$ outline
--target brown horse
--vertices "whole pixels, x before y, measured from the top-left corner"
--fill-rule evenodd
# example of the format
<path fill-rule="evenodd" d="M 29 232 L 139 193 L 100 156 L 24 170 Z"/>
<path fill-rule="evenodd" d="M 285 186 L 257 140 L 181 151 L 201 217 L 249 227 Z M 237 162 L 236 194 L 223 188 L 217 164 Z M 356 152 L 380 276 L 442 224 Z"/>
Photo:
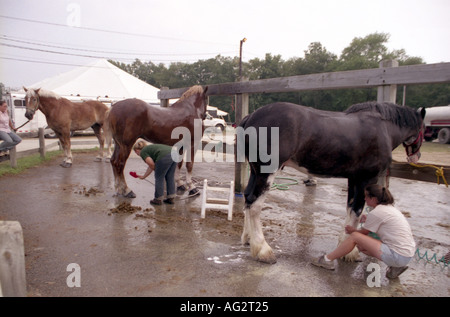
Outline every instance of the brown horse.
<path fill-rule="evenodd" d="M 106 131 L 111 134 L 115 142 L 115 148 L 111 160 L 114 175 L 117 194 L 130 198 L 136 197 L 133 191 L 128 188 L 123 173 L 126 162 L 133 146 L 138 138 L 142 138 L 150 142 L 170 145 L 174 145 L 182 141 L 186 137 L 178 135 L 172 138 L 177 128 L 186 129 L 190 136 L 189 144 L 181 149 L 182 154 L 189 153 L 191 157 L 186 157 L 186 166 L 187 170 L 186 181 L 190 195 L 194 195 L 199 192 L 192 183 L 191 177 L 195 154 L 198 143 L 203 135 L 202 120 L 206 117 L 207 99 L 206 93 L 207 89 L 197 85 L 188 89 L 176 103 L 169 107 L 158 107 L 152 106 L 139 99 L 130 99 L 119 101 L 110 109 L 106 122 Z M 181 185 L 179 170 L 183 162 L 179 162 L 176 175 L 177 187 Z M 194 130 L 194 122 L 199 122 L 201 134 Z"/>
<path fill-rule="evenodd" d="M 24 87 L 26 94 L 25 103 L 26 101 L 26 111 L 25 115 L 29 120 L 33 119 L 35 112 L 39 109 L 45 115 L 48 126 L 53 130 L 59 139 L 65 154 L 65 158 L 61 166 L 64 167 L 71 167 L 72 163 L 72 159 L 70 135 L 72 131 L 83 130 L 92 127 L 100 145 L 100 152 L 95 161 L 102 161 L 104 144 L 105 139 L 101 130 L 103 125 L 108 108 L 105 104 L 92 100 L 79 103 L 75 103 L 52 92 L 41 89 L 27 89 Z M 110 140 L 107 140 L 107 158 L 110 158 Z"/>

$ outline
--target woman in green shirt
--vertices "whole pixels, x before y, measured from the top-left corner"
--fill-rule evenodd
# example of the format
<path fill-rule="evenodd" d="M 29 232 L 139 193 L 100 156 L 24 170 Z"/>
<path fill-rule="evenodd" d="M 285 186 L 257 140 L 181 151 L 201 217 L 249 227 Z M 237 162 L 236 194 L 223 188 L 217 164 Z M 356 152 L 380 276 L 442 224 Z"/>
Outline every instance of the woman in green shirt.
<path fill-rule="evenodd" d="M 144 179 L 150 175 L 155 170 L 155 197 L 149 202 L 154 205 L 161 205 L 162 203 L 173 204 L 176 195 L 174 178 L 176 167 L 176 162 L 173 161 L 171 153 L 172 151 L 172 147 L 167 145 L 159 144 L 152 144 L 148 145 L 143 141 L 138 141 L 133 148 L 136 154 L 140 156 L 148 166 L 147 170 L 144 175 L 137 175 L 137 178 Z M 164 185 L 166 182 L 167 198 L 163 200 L 164 196 Z"/>

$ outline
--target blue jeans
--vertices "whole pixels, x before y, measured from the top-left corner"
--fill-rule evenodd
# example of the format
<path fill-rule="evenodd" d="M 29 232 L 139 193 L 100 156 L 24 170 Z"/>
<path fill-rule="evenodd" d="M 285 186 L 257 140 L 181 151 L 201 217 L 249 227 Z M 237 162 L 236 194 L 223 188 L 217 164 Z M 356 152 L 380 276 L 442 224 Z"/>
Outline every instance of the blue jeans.
<path fill-rule="evenodd" d="M 172 159 L 171 154 L 169 154 L 158 160 L 155 164 L 155 199 L 162 199 L 164 196 L 164 186 L 166 183 L 167 194 L 167 198 L 172 198 L 176 196 L 174 174 L 175 176 L 176 164 Z"/>
<path fill-rule="evenodd" d="M 0 145 L 0 151 L 7 151 L 11 149 L 22 141 L 22 139 L 17 135 L 13 132 L 9 132 L 9 133 L 2 131 L 0 131 L 0 140 L 4 140 L 3 141 Z"/>

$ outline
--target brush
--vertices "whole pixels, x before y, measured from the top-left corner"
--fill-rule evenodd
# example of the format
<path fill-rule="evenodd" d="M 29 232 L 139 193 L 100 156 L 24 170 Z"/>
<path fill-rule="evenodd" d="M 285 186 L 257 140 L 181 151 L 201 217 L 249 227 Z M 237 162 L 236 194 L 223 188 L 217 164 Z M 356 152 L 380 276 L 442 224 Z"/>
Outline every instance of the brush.
<path fill-rule="evenodd" d="M 134 171 L 130 171 L 129 174 L 134 178 L 138 178 L 138 176 L 136 172 Z M 153 183 L 146 179 L 143 179 L 146 181 L 153 185 L 154 185 Z"/>

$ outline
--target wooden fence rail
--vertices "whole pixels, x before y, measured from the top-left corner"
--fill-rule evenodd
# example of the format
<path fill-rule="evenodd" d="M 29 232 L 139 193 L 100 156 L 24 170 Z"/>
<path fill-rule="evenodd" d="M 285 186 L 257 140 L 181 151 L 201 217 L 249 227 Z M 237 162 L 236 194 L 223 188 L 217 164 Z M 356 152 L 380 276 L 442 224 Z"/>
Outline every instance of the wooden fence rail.
<path fill-rule="evenodd" d="M 429 64 L 394 67 L 383 67 L 371 69 L 303 75 L 286 77 L 239 82 L 208 85 L 208 95 L 231 95 L 249 93 L 267 93 L 318 90 L 335 89 L 368 88 L 389 85 L 400 85 L 442 83 L 450 82 L 450 63 L 440 63 L 438 64 Z M 158 98 L 162 100 L 178 98 L 189 88 L 185 88 L 171 89 L 163 89 L 158 92 Z"/>

